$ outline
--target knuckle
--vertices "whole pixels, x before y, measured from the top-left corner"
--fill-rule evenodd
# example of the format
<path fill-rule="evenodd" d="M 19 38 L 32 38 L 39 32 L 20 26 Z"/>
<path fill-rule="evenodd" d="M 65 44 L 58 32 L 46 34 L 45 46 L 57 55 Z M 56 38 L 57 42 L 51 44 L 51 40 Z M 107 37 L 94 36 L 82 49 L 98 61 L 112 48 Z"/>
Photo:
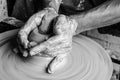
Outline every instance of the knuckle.
<path fill-rule="evenodd" d="M 23 29 L 22 29 L 18 32 L 18 36 L 20 36 L 24 33 Z"/>
<path fill-rule="evenodd" d="M 60 16 L 59 14 L 59 18 L 63 18 L 66 19 L 66 16 L 61 14 Z"/>
<path fill-rule="evenodd" d="M 43 17 L 37 17 L 35 18 L 35 22 L 38 26 L 39 25 L 42 18 Z"/>
<path fill-rule="evenodd" d="M 60 15 L 58 19 L 58 22 L 62 23 L 66 23 L 67 21 L 67 20 L 65 15 Z"/>
<path fill-rule="evenodd" d="M 77 28 L 78 24 L 74 19 L 70 19 L 69 22 L 70 27 L 69 25 L 71 33 L 74 34 Z"/>

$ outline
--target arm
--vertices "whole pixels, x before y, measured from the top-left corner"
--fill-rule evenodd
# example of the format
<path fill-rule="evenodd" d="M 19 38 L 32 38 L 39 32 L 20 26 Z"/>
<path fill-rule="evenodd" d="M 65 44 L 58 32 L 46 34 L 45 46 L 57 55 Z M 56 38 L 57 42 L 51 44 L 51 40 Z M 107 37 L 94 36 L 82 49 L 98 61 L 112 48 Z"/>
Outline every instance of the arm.
<path fill-rule="evenodd" d="M 76 15 L 69 16 L 72 18 L 76 20 L 78 24 L 78 27 L 76 33 L 77 34 L 84 31 L 93 29 L 102 27 L 107 26 L 120 22 L 120 0 L 108 0 L 108 1 L 101 5 L 93 9 L 83 13 Z"/>

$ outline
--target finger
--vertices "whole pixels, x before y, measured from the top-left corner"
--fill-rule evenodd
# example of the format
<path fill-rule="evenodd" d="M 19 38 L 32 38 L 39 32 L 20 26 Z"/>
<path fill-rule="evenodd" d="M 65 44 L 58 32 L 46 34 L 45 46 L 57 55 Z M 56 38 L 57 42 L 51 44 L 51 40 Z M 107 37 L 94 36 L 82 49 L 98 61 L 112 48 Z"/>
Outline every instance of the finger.
<path fill-rule="evenodd" d="M 45 42 L 42 43 L 30 49 L 30 55 L 32 56 L 40 53 L 41 52 L 46 50 L 47 48 L 48 50 L 49 45 L 48 47 L 49 43 Z"/>
<path fill-rule="evenodd" d="M 57 18 L 57 21 L 55 25 L 55 33 L 59 35 L 59 34 L 63 34 L 66 30 L 65 27 L 67 27 L 67 23 L 66 16 L 62 15 L 61 15 Z"/>
<path fill-rule="evenodd" d="M 50 50 L 48 52 L 54 51 L 58 51 L 58 50 L 62 49 L 66 48 L 64 49 L 71 48 L 72 47 L 72 43 L 71 42 L 67 42 L 66 40 L 64 41 L 59 41 L 49 45 L 51 47 L 47 50 Z"/>
<path fill-rule="evenodd" d="M 57 35 L 55 36 L 54 36 L 48 39 L 47 42 L 52 45 L 63 43 L 67 42 L 66 41 L 65 35 L 64 37 L 61 35 Z"/>
<path fill-rule="evenodd" d="M 20 45 L 21 45 L 25 48 L 27 48 L 27 44 L 30 42 L 27 40 L 27 36 L 24 31 L 21 30 L 18 35 L 17 41 L 19 44 Z"/>
<path fill-rule="evenodd" d="M 27 33 L 28 33 L 39 25 L 40 25 L 41 22 L 43 17 L 46 13 L 48 11 L 44 10 L 42 11 L 41 11 L 35 14 L 30 18 L 22 29 L 25 31 L 27 31 Z"/>
<path fill-rule="evenodd" d="M 31 48 L 37 45 L 37 43 L 32 41 L 33 42 L 29 42 L 28 47 Z"/>
<path fill-rule="evenodd" d="M 41 44 L 40 46 L 34 47 L 31 51 L 30 49 L 30 54 L 31 56 L 39 54 L 39 56 L 41 56 L 45 55 L 50 57 L 54 57 L 60 54 L 57 53 L 61 53 L 65 54 L 66 51 L 67 53 L 71 51 L 72 48 L 71 45 L 67 45 L 67 46 L 63 44 L 58 45 L 52 48 L 51 47 L 53 46 L 46 47 L 48 46 L 44 46 Z"/>
<path fill-rule="evenodd" d="M 73 47 L 61 47 L 63 48 L 59 48 L 54 50 L 48 51 L 47 55 L 51 57 L 53 57 L 57 56 L 61 54 L 62 56 L 62 54 L 66 54 L 66 55 L 71 52 L 72 48 Z"/>
<path fill-rule="evenodd" d="M 56 37 L 53 37 L 42 43 L 41 43 L 30 49 L 30 53 L 31 57 L 33 55 L 35 55 L 47 49 L 51 49 L 50 48 L 53 43 L 54 41 L 54 43 L 59 40 L 60 42 L 60 40 L 59 36 L 54 36 Z"/>
<path fill-rule="evenodd" d="M 18 52 L 20 51 L 24 57 L 27 57 L 28 56 L 28 52 L 25 50 L 19 49 L 18 51 L 18 48 L 14 48 L 12 51 L 16 54 L 20 53 Z"/>
<path fill-rule="evenodd" d="M 69 41 L 62 39 L 58 36 L 54 36 L 56 37 L 53 37 L 45 42 L 42 43 L 37 45 L 38 46 L 33 47 L 30 51 L 30 55 L 32 56 L 33 55 L 39 54 L 44 51 L 46 54 L 51 52 L 52 51 L 57 50 L 55 49 L 59 49 L 63 47 L 69 46 L 70 48 L 71 45 Z"/>
<path fill-rule="evenodd" d="M 66 55 L 61 55 L 54 57 L 49 64 L 47 70 L 47 72 L 51 74 L 52 72 L 53 74 L 57 66 L 59 66 L 59 65 L 63 60 Z"/>
<path fill-rule="evenodd" d="M 53 19 L 58 15 L 54 9 L 53 8 L 49 8 L 48 7 L 47 12 L 42 19 L 41 25 L 40 25 L 39 29 L 40 33 L 47 33 L 50 28 L 52 29 L 53 24 L 51 23 L 53 23 Z"/>
<path fill-rule="evenodd" d="M 29 41 L 27 40 L 28 38 L 29 33 L 41 23 L 42 18 L 45 14 L 45 11 L 41 11 L 43 12 L 40 12 L 32 16 L 27 22 L 20 30 L 18 34 L 19 39 L 20 37 L 21 42 L 25 47 L 26 49 L 27 47 L 27 45 Z"/>
<path fill-rule="evenodd" d="M 28 56 L 28 51 L 26 50 L 23 51 L 23 56 L 26 57 Z"/>
<path fill-rule="evenodd" d="M 16 48 L 18 52 L 22 53 L 23 56 L 26 57 L 28 56 L 28 52 L 18 41 L 18 47 Z"/>

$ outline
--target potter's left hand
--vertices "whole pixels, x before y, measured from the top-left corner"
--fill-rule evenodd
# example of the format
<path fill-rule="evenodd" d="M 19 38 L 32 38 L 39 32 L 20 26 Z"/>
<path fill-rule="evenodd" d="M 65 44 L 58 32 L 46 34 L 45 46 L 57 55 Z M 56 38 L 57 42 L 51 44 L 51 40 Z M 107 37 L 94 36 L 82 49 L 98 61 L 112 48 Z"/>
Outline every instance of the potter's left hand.
<path fill-rule="evenodd" d="M 50 73 L 54 72 L 54 70 L 57 64 L 59 64 L 68 53 L 70 53 L 70 52 L 72 48 L 72 38 L 75 33 L 77 26 L 77 25 L 76 21 L 67 17 L 63 15 L 59 15 L 61 16 L 58 16 L 57 21 L 54 27 L 54 34 L 55 34 L 54 36 L 50 38 L 46 41 L 34 47 L 30 50 L 30 55 L 35 55 L 37 54 L 42 55 L 44 54 L 49 56 L 53 59 L 48 66 L 48 73 Z"/>

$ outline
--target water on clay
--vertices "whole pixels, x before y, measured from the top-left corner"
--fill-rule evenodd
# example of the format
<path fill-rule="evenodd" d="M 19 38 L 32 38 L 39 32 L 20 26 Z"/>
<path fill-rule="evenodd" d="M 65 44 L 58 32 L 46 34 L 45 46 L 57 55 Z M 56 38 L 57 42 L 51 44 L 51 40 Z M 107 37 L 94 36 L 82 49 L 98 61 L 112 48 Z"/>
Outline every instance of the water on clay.
<path fill-rule="evenodd" d="M 12 52 L 13 47 L 15 47 L 14 44 L 15 39 L 14 36 L 16 35 L 17 31 L 18 30 L 14 30 L 10 31 L 0 34 L 0 80 L 110 80 L 112 74 L 113 66 L 112 68 L 112 63 L 109 56 L 108 55 L 102 47 L 93 41 L 83 36 L 76 36 L 73 40 L 73 48 L 71 53 L 64 59 L 63 63 L 61 63 L 62 65 L 56 69 L 55 73 L 51 74 L 47 74 L 45 71 L 45 69 L 47 65 L 50 60 L 49 58 L 46 58 L 35 56 L 31 58 L 27 59 L 23 59 L 16 54 Z"/>

